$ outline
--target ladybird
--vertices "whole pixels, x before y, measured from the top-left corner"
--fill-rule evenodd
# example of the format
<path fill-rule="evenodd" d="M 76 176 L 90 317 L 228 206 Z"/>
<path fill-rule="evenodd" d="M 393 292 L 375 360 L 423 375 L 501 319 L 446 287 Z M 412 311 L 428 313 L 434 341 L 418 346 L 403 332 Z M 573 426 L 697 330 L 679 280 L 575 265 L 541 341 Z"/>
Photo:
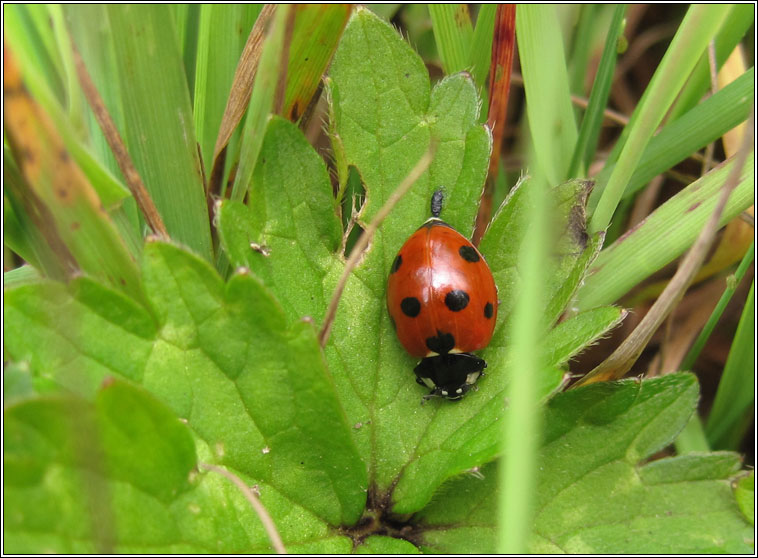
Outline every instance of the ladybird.
<path fill-rule="evenodd" d="M 483 372 L 487 362 L 471 353 L 485 347 L 491 339 L 496 322 L 498 302 L 497 289 L 490 269 L 483 256 L 471 242 L 439 217 L 442 208 L 443 194 L 440 189 L 432 196 L 431 209 L 432 217 L 413 233 L 400 249 L 391 266 L 387 289 L 387 304 L 390 317 L 400 342 L 411 356 L 422 358 L 414 370 L 417 382 L 433 390 L 423 398 L 442 397 L 452 400 L 461 399 L 474 385 Z"/>

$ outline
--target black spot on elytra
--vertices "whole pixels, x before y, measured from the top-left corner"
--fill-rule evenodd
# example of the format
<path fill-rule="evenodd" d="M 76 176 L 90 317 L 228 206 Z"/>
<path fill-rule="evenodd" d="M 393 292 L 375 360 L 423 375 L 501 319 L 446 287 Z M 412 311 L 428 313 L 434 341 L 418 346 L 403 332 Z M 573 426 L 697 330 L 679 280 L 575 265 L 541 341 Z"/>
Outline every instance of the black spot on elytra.
<path fill-rule="evenodd" d="M 463 310 L 469 304 L 469 296 L 464 290 L 455 290 L 448 292 L 445 298 L 445 304 L 451 311 L 456 312 Z"/>
<path fill-rule="evenodd" d="M 400 305 L 403 312 L 407 317 L 417 317 L 420 311 L 421 307 L 420 303 L 418 299 L 414 297 L 407 297 L 402 300 Z"/>
<path fill-rule="evenodd" d="M 464 245 L 459 248 L 459 253 L 462 258 L 468 262 L 474 263 L 479 262 L 480 258 L 475 248 L 469 245 Z"/>
<path fill-rule="evenodd" d="M 402 264 L 402 258 L 401 254 L 398 254 L 395 259 L 392 265 L 391 272 L 392 273 L 396 273 Z"/>
<path fill-rule="evenodd" d="M 487 302 L 484 307 L 484 314 L 485 318 L 489 319 L 492 318 L 494 310 L 493 304 L 489 302 Z"/>
<path fill-rule="evenodd" d="M 446 354 L 455 347 L 455 340 L 453 335 L 449 333 L 445 333 L 437 330 L 437 336 L 426 338 L 426 346 L 432 351 L 439 354 Z"/>

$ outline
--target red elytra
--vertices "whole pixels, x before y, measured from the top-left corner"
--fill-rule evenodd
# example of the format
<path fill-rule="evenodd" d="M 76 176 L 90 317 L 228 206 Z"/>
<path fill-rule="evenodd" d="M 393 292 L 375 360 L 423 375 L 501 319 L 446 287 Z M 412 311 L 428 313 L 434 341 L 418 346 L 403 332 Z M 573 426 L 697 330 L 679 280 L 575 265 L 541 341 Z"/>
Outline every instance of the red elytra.
<path fill-rule="evenodd" d="M 497 293 L 493 277 L 487 263 L 478 251 L 466 238 L 439 219 L 430 219 L 407 240 L 396 257 L 389 277 L 387 299 L 389 312 L 395 323 L 398 338 L 410 355 L 417 357 L 424 357 L 445 352 L 470 352 L 484 348 L 491 339 L 497 315 Z M 439 337 L 439 333 L 453 335 L 454 345 L 444 352 L 434 341 L 426 342 L 430 339 Z"/>
<path fill-rule="evenodd" d="M 449 225 L 435 216 L 423 224 L 402 246 L 392 265 L 388 281 L 387 298 L 388 310 L 400 341 L 409 354 L 423 359 L 415 371 L 419 382 L 433 389 L 432 395 L 458 399 L 473 386 L 486 364 L 483 360 L 468 353 L 484 348 L 490 341 L 496 324 L 498 302 L 496 285 L 486 261 L 473 244 Z"/>

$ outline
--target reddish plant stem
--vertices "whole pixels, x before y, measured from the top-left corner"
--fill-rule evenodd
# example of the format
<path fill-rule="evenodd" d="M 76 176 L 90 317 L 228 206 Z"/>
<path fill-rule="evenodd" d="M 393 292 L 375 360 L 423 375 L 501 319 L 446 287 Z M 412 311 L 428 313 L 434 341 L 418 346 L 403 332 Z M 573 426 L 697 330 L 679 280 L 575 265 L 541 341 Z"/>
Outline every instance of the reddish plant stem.
<path fill-rule="evenodd" d="M 489 107 L 487 124 L 493 135 L 493 148 L 491 153 L 487 178 L 482 193 L 472 241 L 474 245 L 478 245 L 489 223 L 492 213 L 493 198 L 505 128 L 512 69 L 515 46 L 515 27 L 516 9 L 515 4 L 500 4 L 497 9 L 495 23 L 489 79 Z"/>

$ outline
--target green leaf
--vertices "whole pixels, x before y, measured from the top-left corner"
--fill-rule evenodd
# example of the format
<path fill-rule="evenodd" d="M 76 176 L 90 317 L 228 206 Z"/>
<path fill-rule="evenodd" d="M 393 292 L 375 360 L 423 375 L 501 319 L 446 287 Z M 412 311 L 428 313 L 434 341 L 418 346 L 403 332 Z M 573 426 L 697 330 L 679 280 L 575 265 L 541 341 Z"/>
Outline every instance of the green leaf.
<path fill-rule="evenodd" d="M 694 454 L 645 462 L 646 458 L 671 442 L 693 412 L 697 402 L 697 384 L 693 375 L 676 374 L 654 379 L 596 384 L 557 395 L 548 403 L 545 414 L 545 438 L 540 453 L 535 522 L 530 550 L 536 553 L 752 553 L 752 527 L 739 515 L 729 481 L 740 468 L 740 457 L 733 453 Z M 428 506 L 416 515 L 421 546 L 426 552 L 447 553 L 476 544 L 476 553 L 493 553 L 496 542 L 496 468 L 492 465 L 483 468 L 474 476 L 464 476 L 446 483 Z"/>
<path fill-rule="evenodd" d="M 460 74 L 444 79 L 430 92 L 429 78 L 422 62 L 389 26 L 365 10 L 359 8 L 347 26 L 331 67 L 336 128 L 344 146 L 348 164 L 356 165 L 366 188 L 367 200 L 359 219 L 366 224 L 429 146 L 433 136 L 440 142 L 433 164 L 385 221 L 363 260 L 346 287 L 326 352 L 337 387 L 351 422 L 362 425 L 355 437 L 368 464 L 370 478 L 380 495 L 397 482 L 393 494 L 396 511 L 417 509 L 448 475 L 480 463 L 483 455 L 494 452 L 494 437 L 484 434 L 465 452 L 466 434 L 455 430 L 474 432 L 494 423 L 499 406 L 484 389 L 458 407 L 439 400 L 419 408 L 421 391 L 414 382 L 411 370 L 414 364 L 394 337 L 384 306 L 385 276 L 398 249 L 417 225 L 425 220 L 432 191 L 442 185 L 447 193 L 443 217 L 465 233 L 471 231 L 476 210 L 472 201 L 479 198 L 488 163 L 490 140 L 485 128 L 477 124 L 478 109 L 475 86 L 469 77 Z M 483 405 L 489 406 L 485 417 L 476 415 Z M 420 417 L 408 425 L 407 416 Z"/>
<path fill-rule="evenodd" d="M 474 215 L 472 200 L 478 199 L 488 163 L 489 139 L 477 122 L 476 99 L 472 82 L 465 76 L 450 76 L 429 92 L 429 80 L 421 61 L 393 30 L 365 10 L 358 10 L 346 29 L 331 70 L 335 131 L 344 146 L 347 162 L 358 168 L 368 196 L 360 217 L 365 224 L 427 148 L 431 136 L 442 140 L 432 166 L 384 223 L 363 260 L 348 283 L 336 319 L 327 355 L 337 387 L 351 422 L 357 424 L 359 449 L 369 465 L 370 482 L 376 485 L 377 498 L 392 487 L 393 510 L 401 514 L 420 509 L 444 479 L 491 459 L 497 453 L 501 400 L 506 381 L 501 371 L 505 356 L 503 337 L 496 337 L 483 355 L 492 363 L 478 393 L 471 395 L 463 405 L 447 405 L 440 401 L 431 402 L 419 411 L 419 390 L 411 380 L 412 360 L 400 349 L 383 309 L 386 273 L 398 249 L 412 230 L 407 223 L 420 223 L 428 214 L 428 201 L 433 190 L 443 184 L 447 194 L 443 218 L 464 232 L 471 231 Z M 511 223 L 505 215 L 518 215 L 515 194 L 481 246 L 495 274 L 506 317 L 514 291 L 508 287 L 509 254 L 517 254 L 526 227 Z M 575 225 L 581 229 L 586 184 L 566 186 L 556 232 L 564 232 L 570 215 L 575 215 Z M 575 287 L 570 278 L 583 251 L 567 250 L 572 253 L 562 273 L 555 278 L 556 307 L 565 304 Z M 539 381 L 541 398 L 552 392 L 563 381 L 560 369 L 550 369 Z M 300 280 L 298 296 L 290 304 L 306 309 L 310 297 L 319 295 L 308 288 L 310 281 Z M 567 242 L 586 241 L 580 233 Z M 418 416 L 412 423 L 399 417 Z"/>
<path fill-rule="evenodd" d="M 424 553 L 435 554 L 456 552 L 452 549 L 465 549 L 472 554 L 491 554 L 495 552 L 497 535 L 495 526 L 497 514 L 497 469 L 495 463 L 491 463 L 468 475 L 463 475 L 449 481 L 443 485 L 430 503 L 414 517 L 420 527 L 421 534 L 419 544 Z"/>
<path fill-rule="evenodd" d="M 371 554 L 375 555 L 380 554 L 420 554 L 419 549 L 409 542 L 405 540 L 386 536 L 379 536 L 375 535 L 367 538 L 355 550 L 355 554 Z"/>
<path fill-rule="evenodd" d="M 34 399 L 5 409 L 5 503 L 16 511 L 5 523 L 6 547 L 25 552 L 39 550 L 80 553 L 97 551 L 133 553 L 268 552 L 272 551 L 260 521 L 235 486 L 214 473 L 196 474 L 194 443 L 188 426 L 179 421 L 171 410 L 141 389 L 117 380 L 100 390 L 93 404 L 66 395 Z M 321 521 L 267 485 L 259 485 L 261 502 L 274 516 L 291 552 L 345 552 L 350 550 L 349 539 L 332 535 Z"/>
<path fill-rule="evenodd" d="M 327 277 L 338 272 L 340 265 L 336 253 L 341 241 L 341 227 L 333 208 L 330 182 L 325 164 L 295 125 L 279 117 L 275 117 L 269 122 L 249 196 L 249 209 L 239 202 L 223 202 L 219 214 L 219 230 L 221 239 L 233 265 L 248 267 L 276 293 L 290 319 L 320 316 L 326 307 L 335 279 Z"/>
<path fill-rule="evenodd" d="M 547 362 L 551 365 L 558 366 L 562 365 L 584 348 L 591 344 L 620 323 L 628 313 L 624 309 L 610 307 L 601 307 L 580 313 L 560 323 L 548 333 L 544 340 L 546 357 Z"/>
<path fill-rule="evenodd" d="M 152 500 L 151 508 L 167 508 L 190 489 L 189 471 L 196 465 L 194 443 L 188 429 L 167 408 L 141 389 L 120 381 L 111 381 L 97 393 L 94 404 L 66 395 L 26 400 L 7 408 L 5 412 L 4 431 L 5 505 L 14 510 L 13 517 L 8 516 L 4 525 L 7 547 L 25 552 L 46 550 L 59 553 L 112 550 L 113 538 L 127 528 L 128 516 L 120 517 L 117 502 L 135 504 L 135 500 Z M 146 541 L 157 532 L 171 536 L 171 524 L 156 524 L 141 539 Z M 147 516 L 153 510 L 142 510 Z"/>
<path fill-rule="evenodd" d="M 367 7 L 369 9 L 377 15 L 388 21 L 392 19 L 395 14 L 401 6 L 401 4 L 387 3 L 383 3 L 381 4 L 368 4 Z"/>
<path fill-rule="evenodd" d="M 551 211 L 550 233 L 551 249 L 550 270 L 546 274 L 544 323 L 549 326 L 553 324 L 568 305 L 587 268 L 594 260 L 602 244 L 602 234 L 589 238 L 586 232 L 585 205 L 592 183 L 584 180 L 572 180 L 550 189 L 548 194 Z M 529 209 L 529 201 L 525 191 L 532 183 L 525 179 L 515 185 L 495 216 L 482 241 L 480 248 L 485 255 L 498 285 L 500 302 L 499 312 L 509 315 L 518 296 L 520 277 L 518 265 L 523 239 L 529 235 L 531 226 L 526 219 Z M 507 346 L 507 327 L 496 331 L 494 339 Z"/>
<path fill-rule="evenodd" d="M 34 393 L 30 371 L 28 364 L 24 362 L 9 363 L 3 367 L 3 402 L 4 406 L 17 399 L 26 398 Z"/>
<path fill-rule="evenodd" d="M 652 461 L 640 469 L 640 476 L 645 484 L 652 485 L 686 481 L 717 480 L 731 477 L 740 471 L 742 464 L 742 460 L 738 454 L 727 452 L 715 452 L 713 453 L 694 453 Z"/>
<path fill-rule="evenodd" d="M 142 384 L 187 424 L 202 445 L 203 460 L 224 465 L 274 497 L 274 509 L 268 508 L 277 523 L 288 527 L 295 517 L 309 517 L 306 530 L 288 528 L 285 545 L 315 539 L 314 528 L 325 538 L 329 526 L 355 523 L 365 505 L 366 474 L 321 355 L 313 326 L 305 321 L 289 324 L 274 298 L 248 273 L 237 273 L 226 285 L 204 261 L 173 246 L 155 242 L 144 248 L 143 278 L 150 306 L 149 313 L 127 298 L 82 277 L 69 289 L 51 281 L 7 291 L 5 297 L 6 349 L 11 359 L 28 361 L 35 377 L 44 377 L 66 389 L 89 397 L 107 375 L 117 375 Z M 238 537 L 217 547 L 217 535 L 203 531 L 196 544 L 221 551 L 241 551 L 252 546 L 264 551 L 269 545 L 262 530 L 256 542 L 241 544 Z M 222 506 L 218 495 L 208 497 L 201 507 Z M 134 536 L 128 540 L 138 546 L 145 539 Z M 244 503 L 245 513 L 254 513 Z M 125 511 L 114 503 L 117 512 Z"/>
<path fill-rule="evenodd" d="M 744 476 L 739 479 L 735 488 L 735 497 L 740 510 L 751 525 L 754 525 L 754 510 L 755 506 L 754 485 L 754 472 L 751 471 L 749 474 Z"/>
<path fill-rule="evenodd" d="M 552 236 L 549 240 L 553 258 L 550 272 L 547 276 L 545 298 L 546 304 L 545 323 L 549 325 L 555 322 L 571 301 L 576 290 L 586 274 L 588 268 L 596 258 L 602 247 L 604 238 L 604 234 L 589 235 L 587 231 L 587 219 L 585 210 L 589 193 L 594 185 L 591 181 L 579 180 L 571 180 L 552 189 L 549 202 L 551 231 Z"/>

